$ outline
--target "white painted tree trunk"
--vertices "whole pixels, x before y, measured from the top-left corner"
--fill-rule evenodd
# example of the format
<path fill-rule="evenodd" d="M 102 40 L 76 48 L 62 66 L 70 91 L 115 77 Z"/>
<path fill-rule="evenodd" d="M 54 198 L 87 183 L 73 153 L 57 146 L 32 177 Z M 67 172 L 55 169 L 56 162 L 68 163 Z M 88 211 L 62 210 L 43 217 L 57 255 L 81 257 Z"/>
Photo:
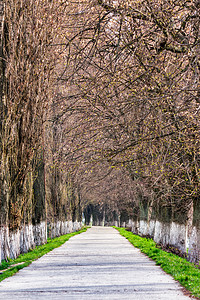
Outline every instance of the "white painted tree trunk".
<path fill-rule="evenodd" d="M 59 237 L 59 236 L 63 235 L 80 230 L 82 226 L 82 222 L 80 222 L 74 221 L 76 222 L 68 221 L 58 221 L 54 223 L 51 223 L 49 226 L 50 230 L 50 234 L 51 238 Z"/>
<path fill-rule="evenodd" d="M 164 245 L 170 245 L 178 249 L 183 253 L 187 254 L 188 258 L 191 262 L 195 262 L 198 263 L 200 259 L 200 230 L 191 224 L 188 231 L 188 224 L 179 224 L 175 222 L 165 223 L 160 221 L 152 220 L 149 222 L 145 220 L 139 220 L 139 228 L 136 221 L 132 221 L 132 223 L 129 219 L 129 227 L 131 227 L 133 233 L 138 233 L 142 236 L 150 236 L 156 243 L 160 243 Z"/>
<path fill-rule="evenodd" d="M 47 240 L 47 233 L 46 222 L 41 222 L 41 223 L 34 226 L 32 224 L 23 226 L 19 229 L 14 232 L 9 232 L 9 228 L 5 226 L 1 228 L 0 232 L 1 246 L 1 260 L 9 258 L 14 259 L 19 255 L 19 254 L 28 252 L 31 249 L 38 245 L 45 244 Z"/>

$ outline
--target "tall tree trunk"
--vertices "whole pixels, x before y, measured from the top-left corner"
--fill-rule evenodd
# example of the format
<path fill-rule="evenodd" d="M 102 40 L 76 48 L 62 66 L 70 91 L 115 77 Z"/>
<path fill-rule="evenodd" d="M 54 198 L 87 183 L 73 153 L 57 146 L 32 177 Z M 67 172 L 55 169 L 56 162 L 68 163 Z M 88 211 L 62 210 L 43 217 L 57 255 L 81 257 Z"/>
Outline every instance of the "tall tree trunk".
<path fill-rule="evenodd" d="M 0 169 L 0 211 L 1 215 L 0 222 L 0 262 L 1 260 L 1 244 L 2 228 L 2 224 L 4 220 L 2 218 L 3 214 L 5 216 L 4 212 L 5 192 L 4 194 L 2 175 L 2 130 L 3 114 L 4 106 L 3 102 L 4 90 L 4 78 L 5 64 L 3 58 L 3 42 L 4 14 L 4 1 L 0 0 L 0 160 L 1 158 L 0 164 L 1 168 Z"/>
<path fill-rule="evenodd" d="M 0 0 L 0 102 L 2 102 L 3 92 L 3 79 L 4 75 L 3 77 L 4 72 L 3 55 L 3 25 L 4 21 L 3 23 L 4 17 L 4 5 L 3 0 Z"/>

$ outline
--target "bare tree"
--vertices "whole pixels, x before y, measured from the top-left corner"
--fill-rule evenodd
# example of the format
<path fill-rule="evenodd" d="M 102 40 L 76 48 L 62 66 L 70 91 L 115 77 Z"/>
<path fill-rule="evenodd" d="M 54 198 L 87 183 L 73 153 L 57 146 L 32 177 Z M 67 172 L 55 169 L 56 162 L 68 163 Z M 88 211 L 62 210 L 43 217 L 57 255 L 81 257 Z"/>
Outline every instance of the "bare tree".
<path fill-rule="evenodd" d="M 67 146 L 66 158 L 77 164 L 90 161 L 98 165 L 99 161 L 107 161 L 111 166 L 128 169 L 131 177 L 134 181 L 140 179 L 140 191 L 148 192 L 151 199 L 165 206 L 172 206 L 177 212 L 190 206 L 191 200 L 197 198 L 199 171 L 198 153 L 199 127 L 199 102 L 198 98 L 199 88 L 199 12 L 198 5 L 191 1 L 172 2 L 164 1 L 150 1 L 109 2 L 101 1 L 95 2 L 81 3 L 73 6 L 73 22 L 70 23 L 71 17 L 69 13 L 70 33 L 66 30 L 65 55 L 64 61 L 66 64 L 59 76 L 62 91 L 58 97 L 62 103 L 63 108 L 57 116 L 64 126 L 66 135 L 65 142 Z"/>

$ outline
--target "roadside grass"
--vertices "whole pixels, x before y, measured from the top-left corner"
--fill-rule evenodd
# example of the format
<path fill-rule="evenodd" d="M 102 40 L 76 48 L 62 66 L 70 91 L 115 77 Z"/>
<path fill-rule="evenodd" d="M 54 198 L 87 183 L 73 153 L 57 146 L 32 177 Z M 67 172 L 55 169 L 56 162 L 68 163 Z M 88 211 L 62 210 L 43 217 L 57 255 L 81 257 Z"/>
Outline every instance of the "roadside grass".
<path fill-rule="evenodd" d="M 175 280 L 179 281 L 181 285 L 191 292 L 191 294 L 200 299 L 200 270 L 197 266 L 192 263 L 188 262 L 185 258 L 182 258 L 176 255 L 162 250 L 157 247 L 155 242 L 151 239 L 147 238 L 143 238 L 130 232 L 123 228 L 113 227 L 118 230 L 120 234 L 126 238 L 132 244 L 137 248 L 139 248 L 142 252 L 155 261 L 157 265 L 160 265 L 163 270 L 167 273 L 171 275 Z"/>
<path fill-rule="evenodd" d="M 28 266 L 29 265 L 35 260 L 46 254 L 54 249 L 59 247 L 71 238 L 71 237 L 84 232 L 88 229 L 85 227 L 79 231 L 71 233 L 52 239 L 48 238 L 46 244 L 40 246 L 36 246 L 35 248 L 30 250 L 29 252 L 22 254 L 21 254 L 15 259 L 13 259 L 3 260 L 0 266 L 0 282 L 6 278 L 11 276 L 18 272 L 21 269 Z"/>

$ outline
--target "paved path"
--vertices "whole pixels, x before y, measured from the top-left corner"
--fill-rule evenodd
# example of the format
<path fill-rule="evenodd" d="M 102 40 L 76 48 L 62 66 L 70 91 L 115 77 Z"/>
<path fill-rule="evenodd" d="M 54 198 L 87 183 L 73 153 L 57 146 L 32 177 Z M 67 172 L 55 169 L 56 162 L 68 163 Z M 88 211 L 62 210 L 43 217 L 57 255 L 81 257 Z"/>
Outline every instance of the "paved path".
<path fill-rule="evenodd" d="M 21 270 L 15 275 L 7 279 L 0 283 L 0 299 L 8 300 L 21 299 L 50 299 L 55 300 L 67 299 L 114 300 L 143 300 L 165 300 L 189 300 L 190 298 L 183 295 L 181 288 L 170 276 L 165 274 L 154 262 L 150 260 L 137 249 L 136 249 L 123 237 L 113 228 L 93 227 L 86 232 L 73 237 L 61 247 L 56 249 L 34 262 L 28 267 Z"/>

